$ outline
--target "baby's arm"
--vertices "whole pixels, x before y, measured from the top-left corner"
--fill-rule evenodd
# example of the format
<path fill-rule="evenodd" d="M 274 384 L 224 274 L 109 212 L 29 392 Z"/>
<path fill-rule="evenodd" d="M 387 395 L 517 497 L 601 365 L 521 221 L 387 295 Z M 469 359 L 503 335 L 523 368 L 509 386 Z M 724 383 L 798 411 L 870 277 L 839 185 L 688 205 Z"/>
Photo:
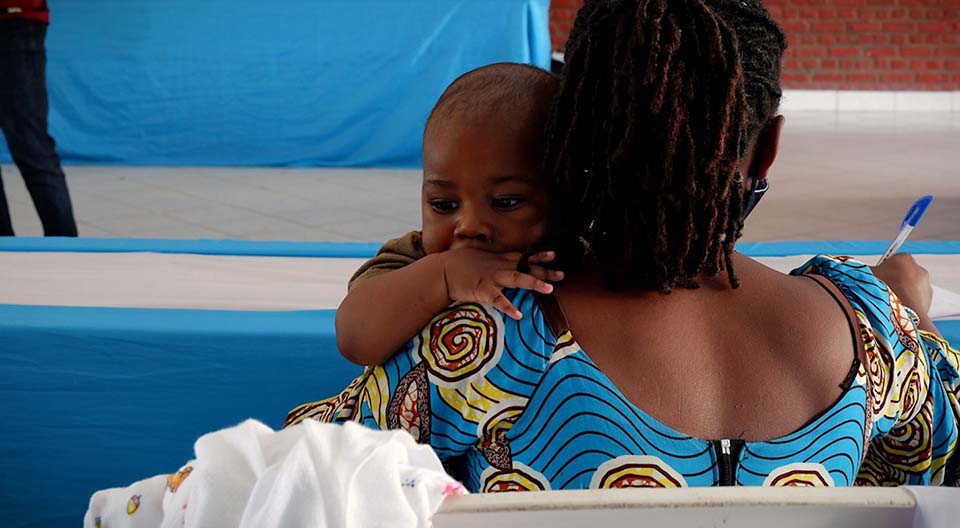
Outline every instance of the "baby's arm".
<path fill-rule="evenodd" d="M 528 261 L 533 264 L 526 273 L 516 270 L 522 256 L 518 253 L 498 254 L 472 249 L 459 249 L 426 256 L 406 266 L 356 281 L 339 308 L 336 318 L 337 341 L 340 352 L 349 360 L 360 365 L 375 365 L 386 361 L 449 304 L 455 301 L 491 304 L 517 320 L 522 314 L 500 293 L 503 288 L 522 288 L 549 294 L 553 288 L 543 280 L 561 281 L 563 274 L 537 265 L 554 259 L 552 252 L 537 254 Z"/>
<path fill-rule="evenodd" d="M 355 282 L 337 312 L 335 321 L 338 348 L 345 358 L 359 365 L 377 365 L 389 359 L 397 349 L 407 342 L 437 314 L 450 303 L 443 276 L 443 258 L 438 254 L 427 256 L 401 268 L 380 273 L 368 278 L 361 278 Z"/>

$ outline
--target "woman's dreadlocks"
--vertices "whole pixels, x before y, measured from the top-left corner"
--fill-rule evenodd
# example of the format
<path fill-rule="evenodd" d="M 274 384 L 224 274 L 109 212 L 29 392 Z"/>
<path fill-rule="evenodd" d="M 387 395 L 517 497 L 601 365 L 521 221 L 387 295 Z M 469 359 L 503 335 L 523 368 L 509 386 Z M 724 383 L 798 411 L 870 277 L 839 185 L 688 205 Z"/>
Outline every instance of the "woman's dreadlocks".
<path fill-rule="evenodd" d="M 582 247 L 581 255 L 598 263 L 612 287 L 632 286 L 668 292 L 675 287 L 696 287 L 695 277 L 726 272 L 733 288 L 740 284 L 731 265 L 734 244 L 742 231 L 743 193 L 739 165 L 748 145 L 775 117 L 780 98 L 780 61 L 787 43 L 783 33 L 758 0 L 587 0 L 578 15 L 567 44 L 563 86 L 548 124 L 546 168 L 550 176 L 560 247 Z"/>

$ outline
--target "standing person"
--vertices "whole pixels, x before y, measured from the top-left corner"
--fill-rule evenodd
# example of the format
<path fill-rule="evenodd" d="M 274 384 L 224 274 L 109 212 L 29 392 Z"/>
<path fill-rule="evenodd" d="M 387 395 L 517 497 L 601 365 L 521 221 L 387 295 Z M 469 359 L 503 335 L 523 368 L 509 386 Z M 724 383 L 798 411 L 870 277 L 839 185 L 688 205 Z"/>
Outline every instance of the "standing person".
<path fill-rule="evenodd" d="M 49 12 L 45 0 L 0 0 L 0 125 L 12 156 L 24 179 L 40 218 L 46 236 L 78 236 L 68 188 L 53 139 L 47 132 L 48 102 L 45 77 L 46 58 L 44 42 L 49 21 Z M 0 236 L 13 236 L 13 230 L 2 182 L 0 177 Z"/>

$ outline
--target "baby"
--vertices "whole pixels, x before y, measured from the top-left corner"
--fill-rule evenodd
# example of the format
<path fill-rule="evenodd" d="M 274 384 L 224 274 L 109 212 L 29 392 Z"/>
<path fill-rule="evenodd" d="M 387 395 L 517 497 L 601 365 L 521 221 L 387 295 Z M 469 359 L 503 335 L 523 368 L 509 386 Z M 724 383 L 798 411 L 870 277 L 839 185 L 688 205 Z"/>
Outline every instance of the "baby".
<path fill-rule="evenodd" d="M 542 167 L 546 118 L 560 84 L 558 77 L 530 65 L 502 63 L 482 67 L 460 76 L 443 93 L 427 120 L 423 142 L 422 229 L 386 243 L 374 258 L 362 266 L 350 281 L 349 290 L 336 315 L 337 344 L 342 354 L 355 364 L 374 365 L 384 362 L 451 302 L 475 302 L 493 305 L 508 316 L 518 320 L 522 314 L 500 292 L 506 288 L 520 288 L 548 294 L 554 289 L 548 282 L 561 281 L 564 273 L 542 267 L 556 257 L 550 251 L 531 254 L 520 272 L 522 259 L 546 234 L 550 208 Z"/>

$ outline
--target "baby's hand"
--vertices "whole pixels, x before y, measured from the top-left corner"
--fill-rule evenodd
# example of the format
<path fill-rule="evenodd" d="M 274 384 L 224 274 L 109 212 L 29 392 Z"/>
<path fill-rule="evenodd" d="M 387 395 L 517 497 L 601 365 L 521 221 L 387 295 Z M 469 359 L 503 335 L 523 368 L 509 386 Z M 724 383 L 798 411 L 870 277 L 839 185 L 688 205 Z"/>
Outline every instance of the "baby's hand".
<path fill-rule="evenodd" d="M 517 270 L 522 258 L 522 253 L 493 253 L 481 250 L 467 248 L 450 250 L 443 253 L 444 277 L 449 297 L 452 301 L 491 304 L 513 319 L 520 320 L 523 314 L 501 293 L 504 288 L 515 288 L 531 290 L 546 294 L 552 293 L 553 286 L 544 281 L 559 281 L 563 279 L 563 272 L 547 269 L 540 265 L 555 260 L 555 253 L 549 251 L 535 254 L 527 260 L 528 270 L 522 272 Z"/>

